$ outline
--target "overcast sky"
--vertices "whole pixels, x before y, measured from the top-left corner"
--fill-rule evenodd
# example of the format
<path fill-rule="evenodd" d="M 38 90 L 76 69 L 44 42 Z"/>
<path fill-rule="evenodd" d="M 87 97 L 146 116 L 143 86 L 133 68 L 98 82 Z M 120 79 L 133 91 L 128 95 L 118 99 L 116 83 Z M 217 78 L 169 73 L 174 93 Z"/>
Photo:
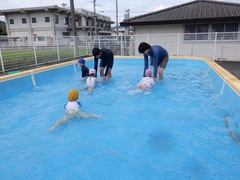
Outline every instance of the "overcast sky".
<path fill-rule="evenodd" d="M 124 17 L 124 13 L 125 14 L 127 9 L 130 9 L 130 17 L 133 17 L 138 15 L 145 14 L 150 12 L 159 10 L 163 9 L 184 3 L 189 2 L 194 0 L 151 0 L 153 1 L 147 0 L 96 0 L 96 12 L 110 17 L 112 21 L 116 22 L 116 1 L 118 1 L 118 22 L 119 22 L 123 21 Z M 70 8 L 70 0 L 0 0 L 0 10 L 7 9 L 21 8 L 28 7 L 34 7 L 43 6 L 56 5 L 60 6 L 64 3 L 68 4 L 67 5 L 66 8 Z M 74 0 L 74 4 L 75 8 L 83 8 L 92 11 L 94 10 L 93 5 L 93 0 Z M 240 3 L 240 0 L 223 0 L 226 2 L 231 2 Z M 0 16 L 0 20 L 4 20 L 4 18 Z"/>

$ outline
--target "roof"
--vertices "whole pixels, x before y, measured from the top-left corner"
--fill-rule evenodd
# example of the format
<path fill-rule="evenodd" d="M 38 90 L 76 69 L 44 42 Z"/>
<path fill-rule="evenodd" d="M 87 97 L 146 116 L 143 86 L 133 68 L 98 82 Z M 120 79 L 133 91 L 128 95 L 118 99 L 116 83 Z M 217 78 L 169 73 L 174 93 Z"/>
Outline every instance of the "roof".
<path fill-rule="evenodd" d="M 8 14 L 25 13 L 36 12 L 50 11 L 57 12 L 65 14 L 70 14 L 71 10 L 66 8 L 59 7 L 58 5 L 51 5 L 53 6 L 48 6 L 32 7 L 22 8 L 10 9 L 0 10 L 0 15 L 4 15 L 6 16 Z M 83 15 L 90 17 L 93 17 L 94 15 L 94 13 L 88 10 L 87 10 L 80 8 L 79 9 L 75 9 L 75 13 L 76 17 L 78 15 L 82 16 Z M 109 22 L 112 24 L 115 22 L 111 21 L 111 18 L 107 16 L 101 14 L 97 14 L 97 19 L 102 21 Z M 88 11 L 90 13 L 85 13 Z"/>
<path fill-rule="evenodd" d="M 147 25 L 170 24 L 192 23 L 201 22 L 211 22 L 234 21 L 240 21 L 240 3 L 234 3 L 212 0 L 196 0 L 186 3 L 182 4 L 161 10 L 150 13 L 145 14 L 127 19 L 119 23 L 122 26 Z"/>
<path fill-rule="evenodd" d="M 55 11 L 67 13 L 71 13 L 69 12 L 71 11 L 65 8 L 60 7 L 56 5 L 52 5 L 54 6 L 46 6 L 36 7 L 20 8 L 12 9 L 0 10 L 0 15 L 3 15 L 11 13 L 24 13 L 36 11 Z"/>

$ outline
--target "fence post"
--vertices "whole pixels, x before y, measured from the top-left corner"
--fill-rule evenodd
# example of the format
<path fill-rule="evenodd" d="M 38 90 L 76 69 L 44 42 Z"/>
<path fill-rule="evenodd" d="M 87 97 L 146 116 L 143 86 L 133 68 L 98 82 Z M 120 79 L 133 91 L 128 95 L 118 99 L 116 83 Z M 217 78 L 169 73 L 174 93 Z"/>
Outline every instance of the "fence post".
<path fill-rule="evenodd" d="M 224 41 L 222 37 L 222 41 L 221 54 L 221 62 L 223 60 L 223 56 L 224 48 Z"/>
<path fill-rule="evenodd" d="M 34 51 L 34 55 L 35 61 L 36 66 L 38 66 L 37 57 L 36 48 L 35 44 L 33 47 Z"/>
<path fill-rule="evenodd" d="M 59 48 L 58 37 L 54 37 L 56 38 L 57 50 L 58 61 L 60 61 L 60 55 Z"/>
<path fill-rule="evenodd" d="M 120 36 L 121 42 L 120 41 L 121 45 L 121 56 L 123 56 L 123 43 L 122 39 L 123 35 Z"/>
<path fill-rule="evenodd" d="M 191 56 L 193 56 L 193 42 L 192 40 L 191 52 Z"/>
<path fill-rule="evenodd" d="M 0 48 L 0 56 L 2 69 L 2 70 L 4 74 L 5 70 L 3 60 L 1 46 Z"/>
<path fill-rule="evenodd" d="M 216 52 L 217 38 L 217 32 L 215 32 L 215 37 L 214 35 L 215 40 L 214 38 L 214 44 L 213 57 L 213 61 L 214 61 L 216 56 Z"/>
<path fill-rule="evenodd" d="M 88 48 L 88 37 L 86 37 L 85 40 L 85 48 L 86 52 L 85 50 L 87 56 L 89 54 L 88 51 L 89 53 Z M 89 47 L 89 49 L 90 49 L 90 48 Z"/>
<path fill-rule="evenodd" d="M 177 56 L 179 56 L 179 52 L 180 42 L 180 33 L 178 33 L 178 37 L 177 48 Z"/>

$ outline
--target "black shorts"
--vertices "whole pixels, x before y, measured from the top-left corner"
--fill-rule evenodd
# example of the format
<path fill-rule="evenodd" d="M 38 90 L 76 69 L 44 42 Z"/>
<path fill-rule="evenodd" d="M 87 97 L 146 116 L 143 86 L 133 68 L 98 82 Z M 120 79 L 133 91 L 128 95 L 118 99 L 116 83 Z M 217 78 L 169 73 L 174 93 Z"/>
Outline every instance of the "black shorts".
<path fill-rule="evenodd" d="M 100 67 L 106 67 L 107 65 L 107 67 L 112 69 L 114 60 L 113 59 L 112 57 L 111 59 L 105 60 L 101 60 L 100 65 Z"/>

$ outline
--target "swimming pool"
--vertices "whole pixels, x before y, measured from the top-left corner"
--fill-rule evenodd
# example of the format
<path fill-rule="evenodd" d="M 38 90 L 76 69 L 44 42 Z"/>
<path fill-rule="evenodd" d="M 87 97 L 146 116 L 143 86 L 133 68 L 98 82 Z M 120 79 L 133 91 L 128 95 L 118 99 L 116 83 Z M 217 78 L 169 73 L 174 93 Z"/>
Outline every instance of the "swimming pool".
<path fill-rule="evenodd" d="M 156 83 L 150 91 L 135 92 L 134 90 L 142 75 L 143 62 L 142 58 L 116 58 L 113 70 L 113 78 L 107 82 L 100 82 L 94 90 L 92 95 L 88 95 L 86 90 L 79 93 L 83 111 L 102 115 L 102 119 L 75 119 L 59 126 L 55 131 L 47 131 L 64 113 L 63 105 L 67 102 L 67 94 L 70 89 L 79 87 L 85 83 L 80 80 L 80 69 L 73 64 L 64 64 L 64 66 L 41 72 L 34 73 L 34 79 L 27 73 L 23 77 L 5 80 L 0 83 L 1 92 L 0 99 L 1 124 L 0 129 L 0 173 L 2 179 L 112 179 L 237 179 L 240 174 L 240 148 L 239 143 L 240 99 L 237 90 L 227 85 L 222 79 L 205 61 L 180 58 L 171 58 L 164 75 L 164 81 Z M 91 60 L 86 62 L 88 67 L 94 67 Z"/>

